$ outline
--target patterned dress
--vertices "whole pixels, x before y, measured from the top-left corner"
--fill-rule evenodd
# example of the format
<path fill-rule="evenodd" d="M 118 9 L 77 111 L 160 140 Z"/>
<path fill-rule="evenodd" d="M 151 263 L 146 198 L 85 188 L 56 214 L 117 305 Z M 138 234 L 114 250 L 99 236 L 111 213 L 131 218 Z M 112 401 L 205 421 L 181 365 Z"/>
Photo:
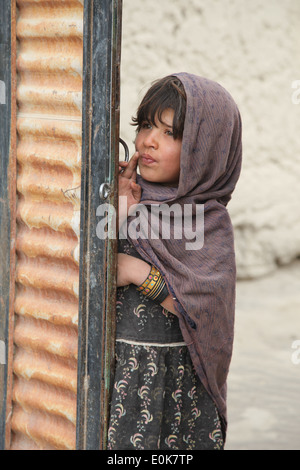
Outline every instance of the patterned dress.
<path fill-rule="evenodd" d="M 177 317 L 138 292 L 134 285 L 118 288 L 117 308 L 116 361 L 108 436 L 108 450 L 171 450 L 200 450 L 223 449 L 223 439 L 220 420 L 214 403 L 204 388 L 195 372 L 187 347 L 183 340 Z M 118 251 L 139 257 L 134 248 L 126 241 L 122 240 Z"/>

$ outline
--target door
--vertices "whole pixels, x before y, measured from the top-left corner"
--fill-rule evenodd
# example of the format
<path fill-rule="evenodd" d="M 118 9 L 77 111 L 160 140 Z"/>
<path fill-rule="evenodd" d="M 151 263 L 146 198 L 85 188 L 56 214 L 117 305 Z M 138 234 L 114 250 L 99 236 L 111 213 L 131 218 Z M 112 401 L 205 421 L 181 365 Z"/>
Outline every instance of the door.
<path fill-rule="evenodd" d="M 1 202 L 1 252 L 4 256 L 1 275 L 1 324 L 0 350 L 4 351 L 1 363 L 1 447 L 9 449 L 102 449 L 106 447 L 109 396 L 114 352 L 114 328 L 116 252 L 116 236 L 114 223 L 108 226 L 109 236 L 103 240 L 96 235 L 97 208 L 104 203 L 117 209 L 117 174 L 119 127 L 119 83 L 121 8 L 121 0 L 94 0 L 37 1 L 20 0 L 0 3 L 6 18 L 2 25 L 1 52 L 10 67 L 5 67 L 6 76 L 0 78 L 6 88 L 5 102 L 1 107 L 1 118 L 6 128 L 1 133 Z M 99 192 L 104 183 L 106 191 Z"/>

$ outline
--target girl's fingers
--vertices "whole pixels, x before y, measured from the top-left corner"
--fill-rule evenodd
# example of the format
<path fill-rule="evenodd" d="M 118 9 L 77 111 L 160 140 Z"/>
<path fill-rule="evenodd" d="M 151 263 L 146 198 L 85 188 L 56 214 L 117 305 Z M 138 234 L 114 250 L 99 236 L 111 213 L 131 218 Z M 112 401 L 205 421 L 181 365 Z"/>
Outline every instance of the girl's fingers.
<path fill-rule="evenodd" d="M 131 186 L 134 198 L 139 202 L 141 198 L 141 194 L 142 190 L 140 185 L 134 182 L 131 182 Z"/>
<path fill-rule="evenodd" d="M 135 153 L 129 161 L 130 162 L 125 162 L 128 164 L 123 166 L 125 168 L 121 176 L 131 179 L 135 173 L 136 176 L 136 171 L 139 155 L 138 151 L 137 153 L 136 151 Z"/>
<path fill-rule="evenodd" d="M 119 172 L 123 172 L 126 167 L 128 164 L 128 162 L 126 161 L 123 161 L 119 162 Z"/>

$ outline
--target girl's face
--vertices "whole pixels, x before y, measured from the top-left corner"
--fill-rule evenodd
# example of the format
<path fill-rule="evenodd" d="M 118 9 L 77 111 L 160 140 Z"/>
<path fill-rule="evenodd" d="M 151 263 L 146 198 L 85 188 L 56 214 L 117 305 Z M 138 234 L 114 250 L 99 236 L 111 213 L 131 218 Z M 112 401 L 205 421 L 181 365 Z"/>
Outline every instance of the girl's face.
<path fill-rule="evenodd" d="M 172 131 L 173 125 L 174 110 L 168 108 L 162 113 L 161 122 L 156 118 L 154 126 L 147 122 L 142 124 L 141 128 L 137 135 L 135 143 L 136 149 L 139 154 L 138 164 L 139 164 L 140 175 L 147 181 L 161 183 L 171 185 L 178 184 L 180 171 L 180 158 L 182 141 L 179 139 L 174 140 Z"/>

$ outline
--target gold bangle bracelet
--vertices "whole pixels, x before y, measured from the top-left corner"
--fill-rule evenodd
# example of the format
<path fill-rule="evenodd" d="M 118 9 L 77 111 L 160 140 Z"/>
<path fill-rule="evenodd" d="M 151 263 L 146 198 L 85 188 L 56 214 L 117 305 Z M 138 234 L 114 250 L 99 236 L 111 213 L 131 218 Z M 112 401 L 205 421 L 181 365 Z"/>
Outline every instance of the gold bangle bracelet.
<path fill-rule="evenodd" d="M 137 289 L 139 291 L 144 295 L 149 298 L 157 302 L 161 303 L 169 294 L 166 284 L 159 270 L 153 266 L 152 266 L 150 270 L 149 274 L 146 279 Z"/>

